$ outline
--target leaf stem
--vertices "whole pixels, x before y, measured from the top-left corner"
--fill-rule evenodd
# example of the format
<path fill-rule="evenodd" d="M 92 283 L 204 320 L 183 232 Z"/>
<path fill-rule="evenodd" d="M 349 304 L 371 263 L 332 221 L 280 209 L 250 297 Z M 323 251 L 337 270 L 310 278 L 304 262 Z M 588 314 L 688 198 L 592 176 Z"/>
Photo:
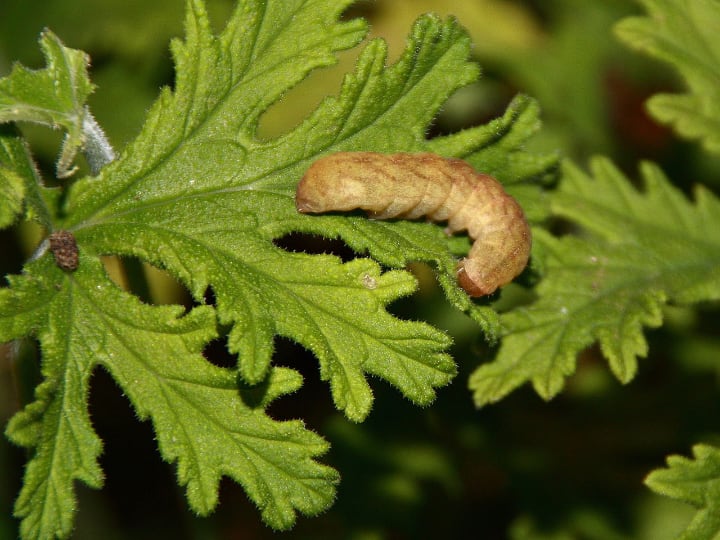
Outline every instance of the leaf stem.
<path fill-rule="evenodd" d="M 115 153 L 104 132 L 91 113 L 88 107 L 86 107 L 82 127 L 85 138 L 85 142 L 83 152 L 90 168 L 92 175 L 97 175 L 102 168 L 115 159 Z"/>

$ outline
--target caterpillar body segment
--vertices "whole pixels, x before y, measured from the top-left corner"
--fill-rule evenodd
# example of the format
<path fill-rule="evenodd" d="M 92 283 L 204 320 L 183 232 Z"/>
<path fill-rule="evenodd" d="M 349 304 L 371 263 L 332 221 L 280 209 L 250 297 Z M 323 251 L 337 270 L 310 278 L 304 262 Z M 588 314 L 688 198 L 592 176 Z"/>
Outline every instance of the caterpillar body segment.
<path fill-rule="evenodd" d="M 362 209 L 375 219 L 416 219 L 425 216 L 432 221 L 447 222 L 449 232 L 467 231 L 474 242 L 467 257 L 459 262 L 457 269 L 458 282 L 470 296 L 485 296 L 511 281 L 526 267 L 531 247 L 531 233 L 522 209 L 494 178 L 477 172 L 465 161 L 443 157 L 429 153 L 408 153 L 386 154 L 371 152 L 340 152 L 323 157 L 312 164 L 298 185 L 295 204 L 299 212 L 316 213 Z"/>

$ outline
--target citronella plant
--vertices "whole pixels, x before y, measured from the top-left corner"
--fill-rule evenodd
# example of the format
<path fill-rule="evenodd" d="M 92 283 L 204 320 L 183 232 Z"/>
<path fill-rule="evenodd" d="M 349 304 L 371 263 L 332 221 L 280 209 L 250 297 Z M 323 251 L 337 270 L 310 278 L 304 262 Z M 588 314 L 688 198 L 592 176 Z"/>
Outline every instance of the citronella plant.
<path fill-rule="evenodd" d="M 269 526 L 283 530 L 293 525 L 297 511 L 311 515 L 326 509 L 334 499 L 338 473 L 318 461 L 328 444 L 299 421 L 275 421 L 264 412 L 269 403 L 302 385 L 297 371 L 272 366 L 273 338 L 284 335 L 314 352 L 335 405 L 351 420 L 362 421 L 369 413 L 373 399 L 366 375 L 375 375 L 418 404 L 426 405 L 457 371 L 446 351 L 451 339 L 426 323 L 400 320 L 386 312 L 387 303 L 416 290 L 416 279 L 405 270 L 383 270 L 379 263 L 396 269 L 415 259 L 435 262 L 451 302 L 474 315 L 491 338 L 497 333 L 497 317 L 491 307 L 475 307 L 453 280 L 454 261 L 441 227 L 420 223 L 376 223 L 360 217 L 304 217 L 295 211 L 292 194 L 303 172 L 316 157 L 340 150 L 433 151 L 462 157 L 521 187 L 551 170 L 556 159 L 525 154 L 519 146 L 538 126 L 536 105 L 526 97 L 517 98 L 505 116 L 486 126 L 443 139 L 425 140 L 426 128 L 450 94 L 478 77 L 478 67 L 468 60 L 470 40 L 456 21 L 426 15 L 415 24 L 401 59 L 387 67 L 384 41 L 369 42 L 337 97 L 327 98 L 300 126 L 283 136 L 266 142 L 256 138 L 257 121 L 266 109 L 314 69 L 335 62 L 335 52 L 356 45 L 366 33 L 363 20 L 337 21 L 348 2 L 321 0 L 302 2 L 242 0 L 219 37 L 212 35 L 202 1 L 188 1 L 184 40 L 171 43 L 177 72 L 175 89 L 164 89 L 149 113 L 142 132 L 115 159 L 92 176 L 45 188 L 23 142 L 11 128 L 2 133 L 3 224 L 19 216 L 37 221 L 47 236 L 20 275 L 10 277 L 0 296 L 0 341 L 34 337 L 40 342 L 43 380 L 31 402 L 11 420 L 5 433 L 14 443 L 34 449 L 14 511 L 26 539 L 69 535 L 75 511 L 74 481 L 100 488 L 104 479 L 97 459 L 103 447 L 87 416 L 88 383 L 94 368 L 101 365 L 116 380 L 141 419 L 151 419 L 162 457 L 177 464 L 177 476 L 194 511 L 205 515 L 217 505 L 219 479 L 226 475 L 241 484 Z M 34 72 L 18 65 L 0 84 L 0 119 L 35 122 L 65 129 L 67 136 L 58 164 L 58 178 L 71 175 L 76 151 L 103 147 L 84 102 L 92 88 L 86 69 L 87 58 L 47 32 L 40 38 L 48 67 Z M 108 254 L 135 256 L 165 269 L 185 284 L 199 304 L 212 288 L 215 305 L 199 305 L 185 314 L 180 306 L 148 306 L 111 282 L 98 257 Z M 335 256 L 287 252 L 272 242 L 293 230 L 342 237 L 351 247 L 373 255 L 344 263 Z M 203 347 L 218 334 L 218 327 L 225 329 L 228 350 L 237 355 L 237 368 L 217 368 L 202 356 Z M 63 265 L 49 242 L 58 231 L 67 231 L 76 244 L 77 269 Z M 238 381 L 246 385 L 263 384 L 264 398 L 249 404 L 243 397 Z M 518 189 L 520 199 L 533 197 L 534 190 Z"/>
<path fill-rule="evenodd" d="M 647 347 L 642 327 L 661 325 L 664 302 L 691 303 L 720 297 L 720 201 L 701 188 L 694 203 L 673 187 L 655 165 L 642 165 L 643 187 L 637 190 L 607 159 L 593 161 L 590 176 L 566 162 L 557 191 L 544 191 L 560 175 L 556 156 L 529 152 L 524 143 L 539 129 L 537 102 L 521 94 L 500 117 L 484 125 L 428 140 L 428 127 L 452 93 L 479 78 L 479 67 L 469 59 L 470 39 L 456 19 L 425 15 L 414 24 L 401 58 L 387 66 L 384 41 L 368 41 L 337 96 L 328 97 L 297 127 L 269 141 L 256 136 L 260 116 L 313 70 L 336 62 L 336 52 L 359 45 L 367 30 L 362 19 L 339 20 L 351 0 L 240 0 L 219 36 L 212 34 L 202 0 L 187 0 L 184 39 L 171 42 L 177 77 L 173 89 L 163 88 L 138 136 L 115 155 L 85 104 L 92 90 L 85 53 L 68 48 L 48 30 L 39 41 L 48 66 L 35 71 L 17 65 L 0 84 L 0 226 L 34 220 L 44 236 L 19 275 L 10 275 L 0 294 L 0 343 L 31 338 L 39 342 L 42 379 L 32 400 L 8 422 L 6 437 L 31 451 L 15 510 L 23 538 L 69 537 L 76 511 L 75 481 L 100 489 L 104 480 L 98 460 L 103 448 L 88 416 L 89 377 L 100 366 L 113 377 L 141 420 L 151 420 L 162 459 L 174 464 L 191 509 L 204 516 L 216 508 L 221 477 L 240 483 L 270 528 L 289 529 L 300 514 L 315 515 L 331 506 L 340 474 L 321 462 L 329 444 L 299 419 L 279 421 L 267 414 L 268 405 L 302 386 L 301 376 L 274 356 L 274 339 L 283 336 L 313 352 L 334 406 L 353 422 L 362 422 L 370 412 L 374 397 L 367 379 L 372 375 L 418 405 L 428 405 L 457 373 L 448 335 L 427 323 L 400 319 L 387 310 L 390 303 L 417 290 L 417 279 L 404 268 L 411 261 L 430 262 L 449 304 L 471 316 L 485 340 L 498 345 L 497 358 L 474 371 L 469 383 L 477 406 L 496 401 L 528 381 L 544 399 L 555 396 L 575 369 L 577 353 L 597 342 L 619 381 L 630 382 Z M 455 263 L 470 245 L 465 237 L 447 237 L 441 225 L 399 220 L 383 222 L 356 215 L 300 215 L 294 207 L 295 187 L 311 163 L 329 153 L 356 150 L 383 152 L 428 152 L 465 159 L 478 170 L 495 176 L 520 203 L 533 226 L 532 283 L 524 305 L 498 313 L 496 303 L 472 301 L 455 282 Z M 670 471 L 653 473 L 647 483 L 702 508 L 697 528 L 717 535 L 717 483 L 717 448 L 702 445 L 697 451 L 699 463 L 675 460 Z M 101 255 L 134 257 L 163 268 L 187 287 L 196 303 L 191 309 L 146 304 L 108 278 Z M 693 119 L 672 98 L 666 118 L 714 150 L 713 69 L 690 65 L 690 54 L 675 54 L 692 87 Z M 27 144 L 12 124 L 28 121 L 65 131 L 52 186 L 41 178 Z M 296 232 L 339 238 L 361 255 L 347 262 L 333 255 L 282 250 L 276 240 Z M 202 355 L 208 343 L 219 336 L 236 359 L 235 367 L 218 367 Z M 542 227 L 552 217 L 565 219 L 579 234 L 556 237 Z M 702 27 L 720 19 L 717 8 L 708 4 L 706 14 L 686 24 Z M 657 13 L 672 13 L 682 1 L 646 2 Z M 663 17 L 625 23 L 659 33 Z M 76 178 L 79 155 L 85 156 L 91 176 Z M 688 490 L 683 478 L 699 484 Z"/>

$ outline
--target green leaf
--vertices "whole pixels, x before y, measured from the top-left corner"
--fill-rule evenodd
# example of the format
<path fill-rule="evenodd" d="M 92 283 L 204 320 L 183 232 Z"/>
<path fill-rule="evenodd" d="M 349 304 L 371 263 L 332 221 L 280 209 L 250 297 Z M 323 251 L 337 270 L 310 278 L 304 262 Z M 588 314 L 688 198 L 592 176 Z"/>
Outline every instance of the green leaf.
<path fill-rule="evenodd" d="M 0 229 L 11 225 L 22 211 L 25 194 L 25 184 L 22 177 L 14 168 L 12 163 L 18 152 L 24 150 L 22 141 L 13 134 L 8 134 L 5 129 L 0 128 Z"/>
<path fill-rule="evenodd" d="M 85 131 L 88 114 L 85 107 L 85 103 L 93 88 L 87 73 L 89 59 L 84 52 L 68 48 L 49 30 L 44 30 L 40 37 L 40 45 L 46 58 L 48 67 L 43 70 L 30 70 L 18 64 L 15 65 L 10 75 L 0 80 L 0 122 L 33 122 L 56 129 L 60 127 L 66 131 L 66 135 L 57 165 L 58 177 L 63 178 L 73 174 L 72 163 L 77 153 L 86 143 L 86 135 Z"/>
<path fill-rule="evenodd" d="M 11 288 L 0 292 L 0 332 L 4 340 L 26 334 L 34 328 L 42 328 L 38 335 L 43 351 L 43 382 L 36 390 L 36 401 L 14 416 L 6 432 L 18 445 L 38 447 L 27 468 L 24 486 L 16 505 L 16 515 L 22 518 L 23 537 L 67 536 L 74 510 L 72 480 L 79 479 L 94 488 L 103 483 L 97 459 L 102 446 L 91 426 L 87 411 L 88 382 L 94 367 L 98 364 L 109 371 L 135 407 L 140 418 L 153 420 L 161 453 L 166 461 L 178 461 L 178 483 L 187 486 L 188 499 L 196 512 L 206 514 L 216 505 L 219 479 L 225 474 L 242 484 L 269 524 L 282 529 L 292 525 L 296 508 L 310 515 L 326 507 L 334 498 L 335 471 L 312 461 L 312 457 L 325 452 L 327 444 L 297 421 L 275 422 L 260 409 L 247 406 L 239 394 L 234 370 L 216 368 L 201 356 L 202 346 L 215 336 L 215 319 L 211 307 L 202 306 L 181 317 L 182 307 L 147 307 L 111 283 L 94 257 L 82 257 L 77 272 L 66 275 L 47 258 L 28 265 L 25 276 L 11 278 Z M 302 382 L 294 371 L 277 368 L 269 377 L 263 407 L 274 397 L 296 390 Z"/>
<path fill-rule="evenodd" d="M 323 8 L 306 5 L 290 22 L 287 3 L 281 8 L 268 4 L 287 24 L 263 25 L 256 38 L 235 29 L 261 19 L 253 10 L 241 11 L 218 41 L 207 34 L 206 21 L 198 5 L 188 14 L 189 43 L 173 45 L 179 68 L 176 93 L 165 92 L 152 111 L 146 129 L 123 157 L 106 169 L 99 180 L 78 181 L 70 194 L 68 227 L 75 231 L 78 240 L 101 252 L 134 254 L 168 269 L 186 283 L 198 300 L 210 285 L 214 291 L 221 323 L 234 325 L 229 342 L 231 351 L 239 353 L 241 374 L 251 384 L 262 380 L 269 366 L 274 334 L 285 336 L 314 351 L 321 363 L 321 376 L 330 383 L 335 404 L 355 421 L 366 417 L 373 399 L 364 374 L 370 372 L 392 383 L 413 401 L 424 405 L 434 398 L 434 388 L 448 383 L 456 371 L 450 357 L 440 352 L 449 345 L 448 337 L 424 324 L 398 321 L 383 314 L 382 306 L 415 288 L 407 274 L 392 274 L 381 280 L 376 264 L 362 261 L 343 266 L 334 258 L 285 253 L 273 246 L 272 241 L 292 231 L 316 232 L 330 237 L 341 236 L 356 250 L 366 250 L 386 265 L 401 267 L 411 260 L 435 260 L 440 266 L 441 280 L 457 305 L 469 310 L 492 331 L 496 315 L 489 307 L 475 308 L 454 282 L 454 262 L 441 227 L 424 223 L 376 222 L 365 218 L 299 216 L 293 205 L 294 188 L 310 162 L 325 153 L 347 149 L 389 150 L 426 150 L 425 128 L 450 92 L 477 76 L 477 67 L 467 61 L 469 41 L 457 23 L 426 16 L 415 25 L 406 52 L 396 65 L 385 68 L 386 44 L 376 39 L 362 53 L 355 74 L 348 75 L 339 98 L 328 98 L 308 120 L 282 138 L 264 143 L 252 138 L 260 112 L 311 67 L 330 60 L 301 50 L 289 68 L 275 40 L 288 41 L 283 32 L 301 33 L 307 41 L 325 47 L 324 40 L 311 33 Z M 343 45 L 359 38 L 360 26 L 344 23 L 334 30 Z M 490 144 L 480 129 L 473 134 L 477 149 Z M 268 50 L 250 65 L 246 54 Z M 226 65 L 222 76 L 205 72 Z M 526 118 L 536 114 L 525 99 Z M 283 31 L 272 40 L 266 34 L 279 28 Z M 377 280 L 378 287 L 367 288 L 368 280 Z M 521 140 L 511 128 L 504 130 Z M 493 140 L 504 141 L 503 132 Z"/>
<path fill-rule="evenodd" d="M 662 495 L 685 502 L 698 509 L 697 513 L 684 531 L 676 539 L 681 540 L 710 540 L 720 537 L 720 450 L 712 446 L 699 444 L 693 447 L 693 460 L 680 456 L 671 456 L 667 458 L 667 468 L 656 470 L 649 474 L 645 482 L 652 490 Z"/>
<path fill-rule="evenodd" d="M 54 208 L 53 200 L 55 196 L 53 190 L 42 187 L 39 174 L 34 165 L 24 142 L 15 128 L 10 125 L 0 126 L 0 228 L 10 225 L 25 206 L 27 219 L 35 220 L 46 229 L 51 229 L 51 221 L 50 208 Z"/>
<path fill-rule="evenodd" d="M 274 338 L 283 335 L 317 355 L 321 378 L 329 383 L 334 404 L 355 422 L 368 415 L 374 398 L 367 377 L 372 374 L 394 386 L 415 403 L 425 405 L 454 377 L 457 368 L 447 352 L 451 338 L 424 322 L 400 320 L 387 312 L 389 303 L 416 290 L 416 279 L 402 268 L 411 260 L 436 261 L 441 283 L 454 304 L 471 313 L 493 337 L 498 316 L 489 306 L 475 306 L 455 283 L 452 244 L 438 224 L 378 221 L 356 216 L 310 216 L 298 214 L 294 205 L 295 187 L 310 163 L 324 154 L 341 150 L 432 151 L 424 134 L 450 93 L 478 77 L 478 66 L 468 61 L 470 40 L 456 21 L 426 15 L 414 25 L 405 52 L 397 63 L 386 67 L 386 45 L 380 39 L 368 43 L 337 97 L 328 97 L 310 117 L 283 137 L 262 141 L 255 135 L 260 115 L 313 69 L 334 63 L 336 51 L 357 45 L 367 29 L 363 21 L 336 22 L 351 0 L 242 0 L 221 35 L 213 36 L 202 1 L 188 0 L 185 39 L 171 43 L 178 74 L 174 89 L 163 89 L 137 139 L 95 177 L 80 179 L 71 186 L 60 212 L 50 211 L 53 231 L 64 229 L 74 235 L 81 255 L 77 271 L 63 274 L 42 244 L 37 257 L 0 297 L 0 341 L 33 334 L 41 341 L 45 379 L 37 392 L 37 400 L 12 420 L 8 433 L 19 444 L 37 448 L 17 508 L 25 529 L 66 535 L 74 506 L 71 483 L 78 478 L 95 487 L 102 481 L 96 461 L 101 446 L 88 424 L 86 406 L 88 377 L 97 363 L 109 371 L 132 402 L 140 418 L 152 419 L 163 458 L 178 463 L 178 477 L 194 510 L 205 514 L 215 507 L 221 474 L 240 482 L 273 528 L 291 527 L 297 510 L 312 515 L 331 504 L 338 474 L 313 460 L 326 450 L 326 443 L 296 422 L 274 422 L 263 411 L 271 400 L 299 387 L 297 372 L 271 366 Z M 463 148 L 447 147 L 447 155 L 463 154 L 480 166 L 484 160 L 506 183 L 524 187 L 552 175 L 555 157 L 531 156 L 520 147 L 537 128 L 537 104 L 520 96 L 500 121 L 453 137 Z M 215 306 L 201 306 L 182 316 L 180 307 L 147 307 L 113 286 L 102 272 L 96 257 L 107 254 L 132 255 L 164 268 L 186 285 L 199 304 L 211 288 Z M 335 256 L 288 252 L 275 245 L 279 238 L 298 231 L 344 238 L 350 246 L 374 256 L 343 262 Z M 228 349 L 239 356 L 237 369 L 214 368 L 199 353 L 215 333 L 215 319 L 227 330 Z M 67 434 L 76 426 L 86 443 L 67 462 L 56 457 L 70 453 L 75 443 Z"/>
<path fill-rule="evenodd" d="M 531 381 L 543 399 L 550 399 L 562 389 L 565 378 L 574 372 L 577 353 L 597 341 L 615 376 L 622 382 L 630 382 L 637 370 L 637 357 L 646 355 L 647 344 L 642 333 L 643 326 L 656 327 L 662 320 L 661 306 L 669 299 L 675 302 L 687 303 L 720 298 L 720 200 L 700 187 L 693 206 L 679 190 L 672 187 L 658 168 L 650 164 L 642 165 L 645 192 L 638 192 L 608 160 L 598 159 L 592 162 L 593 180 L 568 163 L 561 186 L 552 203 L 555 214 L 579 223 L 589 234 L 583 238 L 568 236 L 559 239 L 538 231 L 535 238 L 544 256 L 545 277 L 537 288 L 538 298 L 535 303 L 504 315 L 505 336 L 495 361 L 480 367 L 471 376 L 470 385 L 478 405 L 496 401 L 526 381 Z"/>
<path fill-rule="evenodd" d="M 6 227 L 14 222 L 15 218 L 21 212 L 24 193 L 24 185 L 21 178 L 15 173 L 4 169 L 0 169 L 0 227 Z"/>
<path fill-rule="evenodd" d="M 641 170 L 646 190 L 639 192 L 608 160 L 598 159 L 591 164 L 595 182 L 571 166 L 567 166 L 567 178 L 553 201 L 553 208 L 558 215 L 572 219 L 597 236 L 602 236 L 609 244 L 629 246 L 646 260 L 645 265 L 656 270 L 647 273 L 647 282 L 676 302 L 686 304 L 720 298 L 720 268 L 717 264 L 720 250 L 720 200 L 700 184 L 695 190 L 695 204 L 690 203 L 684 194 L 672 185 L 658 167 L 650 163 L 642 163 Z"/>
<path fill-rule="evenodd" d="M 619 37 L 629 45 L 652 56 L 672 64 L 684 78 L 691 92 L 681 95 L 659 94 L 652 97 L 648 103 L 649 110 L 660 122 L 673 125 L 679 134 L 685 137 L 701 140 L 706 149 L 715 153 L 720 152 L 720 60 L 720 7 L 715 0 L 641 0 L 650 16 L 626 18 L 615 27 Z"/>

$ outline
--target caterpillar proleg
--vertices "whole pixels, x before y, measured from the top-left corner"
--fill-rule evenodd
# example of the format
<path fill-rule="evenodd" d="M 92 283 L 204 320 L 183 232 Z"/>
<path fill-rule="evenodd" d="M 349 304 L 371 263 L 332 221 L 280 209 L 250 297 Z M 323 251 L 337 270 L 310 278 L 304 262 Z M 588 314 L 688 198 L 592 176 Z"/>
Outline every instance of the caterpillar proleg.
<path fill-rule="evenodd" d="M 424 216 L 435 222 L 448 222 L 448 232 L 467 231 L 474 242 L 467 257 L 460 261 L 456 269 L 458 282 L 469 295 L 477 297 L 490 294 L 516 277 L 526 266 L 530 252 L 532 234 L 520 205 L 505 192 L 501 184 L 490 176 L 477 172 L 463 160 L 446 158 L 430 153 L 407 153 L 385 154 L 370 152 L 340 152 L 323 157 L 312 164 L 298 185 L 296 196 L 296 209 L 303 213 L 320 213 L 332 211 L 347 211 L 359 208 L 367 211 L 373 219 L 397 218 L 414 219 Z"/>

